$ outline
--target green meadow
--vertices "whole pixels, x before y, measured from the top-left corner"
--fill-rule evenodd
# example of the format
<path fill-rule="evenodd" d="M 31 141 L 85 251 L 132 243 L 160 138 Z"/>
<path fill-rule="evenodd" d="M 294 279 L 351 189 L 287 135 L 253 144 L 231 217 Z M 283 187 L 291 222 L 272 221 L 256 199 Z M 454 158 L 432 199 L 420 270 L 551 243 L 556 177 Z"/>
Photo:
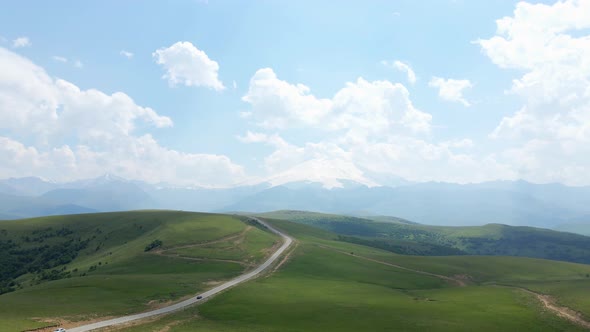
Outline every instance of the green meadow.
<path fill-rule="evenodd" d="M 535 296 L 524 289 L 552 296 L 556 305 L 567 306 L 587 320 L 590 316 L 590 302 L 586 296 L 590 290 L 590 265 L 531 258 L 500 256 L 433 256 L 403 255 L 371 246 L 342 241 L 340 235 L 321 228 L 285 220 L 266 220 L 296 239 L 280 266 L 276 265 L 262 276 L 225 292 L 201 304 L 178 312 L 129 325 L 112 328 L 117 331 L 166 331 L 170 332 L 201 331 L 411 331 L 580 331 L 585 329 L 547 310 Z M 2 258 L 13 270 L 1 269 L 4 276 L 27 270 L 13 279 L 15 289 L 0 295 L 0 331 L 21 331 L 60 322 L 73 326 L 89 320 L 138 312 L 164 305 L 197 293 L 252 268 L 270 254 L 279 244 L 278 237 L 252 225 L 244 217 L 169 211 L 139 211 L 133 212 L 39 218 L 0 223 L 0 240 L 16 248 Z M 46 266 L 31 257 L 30 252 L 50 259 Z M 58 249 L 67 252 L 65 259 L 54 253 Z"/>
<path fill-rule="evenodd" d="M 546 286 L 545 290 L 557 299 L 558 304 L 567 305 L 589 317 L 584 289 L 590 286 L 585 274 L 590 272 L 590 265 L 517 257 L 470 256 L 453 256 L 431 257 L 399 255 L 375 248 L 337 241 L 338 235 L 317 228 L 282 220 L 270 220 L 274 225 L 296 238 L 298 242 L 286 262 L 277 271 L 226 292 L 201 305 L 145 323 L 116 330 L 133 332 L 146 331 L 323 331 L 443 331 L 583 331 L 584 329 L 548 311 L 533 295 L 515 287 L 527 287 L 532 283 Z M 465 281 L 463 286 L 426 273 L 455 278 Z M 551 283 L 558 283 L 563 289 L 550 289 Z"/>
<path fill-rule="evenodd" d="M 243 273 L 251 264 L 265 257 L 274 243 L 279 241 L 277 236 L 248 225 L 240 218 L 231 216 L 169 211 L 139 211 L 133 212 L 50 217 L 0 222 L 0 240 L 17 248 L 2 256 L 1 273 L 5 276 L 16 270 L 28 271 L 11 280 L 16 284 L 15 290 L 0 295 L 0 331 L 16 331 L 50 325 L 57 321 L 75 322 L 102 317 L 115 316 L 138 312 L 152 308 L 193 295 L 218 283 Z M 178 247 L 195 246 L 206 247 L 210 241 L 240 254 L 227 259 L 218 254 L 194 261 L 171 253 Z M 71 260 L 64 264 L 44 266 L 44 261 L 31 260 L 30 253 L 48 257 L 64 255 L 64 249 Z M 155 240 L 161 241 L 161 246 L 146 252 L 146 247 Z M 82 243 L 86 245 L 68 245 L 68 243 Z"/>

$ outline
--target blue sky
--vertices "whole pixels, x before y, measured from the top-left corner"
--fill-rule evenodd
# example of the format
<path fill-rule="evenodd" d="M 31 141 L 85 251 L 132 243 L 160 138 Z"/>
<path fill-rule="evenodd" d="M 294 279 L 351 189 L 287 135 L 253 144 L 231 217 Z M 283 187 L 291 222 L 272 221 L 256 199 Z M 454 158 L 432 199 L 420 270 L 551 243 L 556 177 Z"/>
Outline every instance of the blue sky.
<path fill-rule="evenodd" d="M 286 2 L 264 1 L 193 1 L 154 1 L 47 2 L 23 1 L 4 4 L 0 16 L 2 64 L 15 73 L 0 73 L 0 135 L 4 144 L 0 177 L 36 175 L 61 182 L 110 172 L 128 178 L 185 185 L 222 186 L 270 181 L 276 184 L 296 180 L 315 180 L 328 187 L 339 186 L 338 177 L 373 185 L 386 184 L 399 176 L 414 181 L 472 182 L 523 179 L 535 182 L 559 182 L 575 185 L 590 184 L 588 150 L 590 107 L 588 52 L 589 1 L 566 1 L 529 4 L 510 1 L 308 1 Z M 417 76 L 414 83 L 402 68 L 409 68 Z M 122 93 L 133 101 L 123 101 L 113 94 Z M 180 77 L 175 81 L 170 79 L 171 70 Z"/>

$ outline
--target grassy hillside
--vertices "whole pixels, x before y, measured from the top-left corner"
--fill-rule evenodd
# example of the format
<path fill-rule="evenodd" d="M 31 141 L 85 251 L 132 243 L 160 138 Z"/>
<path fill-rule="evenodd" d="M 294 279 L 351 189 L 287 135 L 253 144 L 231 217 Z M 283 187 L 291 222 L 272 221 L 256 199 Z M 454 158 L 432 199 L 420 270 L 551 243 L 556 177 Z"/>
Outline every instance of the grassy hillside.
<path fill-rule="evenodd" d="M 0 295 L 0 331 L 13 331 L 50 325 L 58 321 L 78 321 L 100 316 L 120 315 L 140 311 L 191 295 L 241 273 L 263 259 L 278 241 L 278 237 L 253 226 L 234 216 L 167 211 L 140 211 L 134 212 L 96 214 L 50 217 L 0 222 L 0 281 L 4 294 Z"/>
<path fill-rule="evenodd" d="M 575 223 L 570 223 L 562 224 L 555 228 L 559 231 L 575 233 L 583 235 L 590 236 L 590 222 L 579 222 Z"/>
<path fill-rule="evenodd" d="M 553 296 L 554 305 L 570 307 L 586 319 L 590 318 L 590 301 L 584 291 L 590 287 L 590 265 L 518 257 L 464 256 L 433 257 L 400 255 L 384 250 L 339 240 L 339 234 L 301 223 L 267 219 L 271 223 L 294 237 L 296 241 L 283 263 L 264 276 L 229 290 L 198 306 L 135 325 L 115 328 L 121 331 L 207 331 L 211 332 L 232 331 L 389 331 L 392 327 L 404 331 L 471 331 L 475 329 L 486 331 L 581 331 L 581 327 L 550 312 L 528 289 Z M 89 241 L 83 248 L 71 247 L 71 262 L 48 268 L 67 275 L 59 280 L 38 280 L 46 268 L 16 277 L 22 288 L 0 295 L 0 331 L 15 331 L 47 325 L 59 320 L 68 326 L 100 316 L 116 316 L 147 309 L 196 293 L 259 263 L 277 245 L 277 237 L 235 217 L 218 215 L 164 211 L 133 212 L 42 218 L 0 223 L 4 241 L 11 241 L 22 250 Z"/>
<path fill-rule="evenodd" d="M 404 256 L 373 248 L 335 240 L 338 235 L 317 228 L 282 220 L 268 220 L 273 224 L 296 238 L 298 243 L 285 264 L 272 274 L 226 292 L 202 305 L 149 322 L 115 330 L 128 332 L 151 331 L 186 332 L 195 331 L 219 332 L 224 331 L 340 331 L 422 331 L 426 329 L 432 331 L 582 331 L 583 329 L 547 311 L 534 296 L 518 288 L 535 283 L 560 283 L 561 289 L 544 288 L 562 304 L 566 304 L 590 318 L 590 307 L 584 293 L 575 292 L 576 287 L 589 284 L 586 274 L 590 273 L 590 266 L 585 265 L 515 257 L 486 257 L 464 256 L 436 257 Z"/>
<path fill-rule="evenodd" d="M 486 255 L 519 256 L 550 259 L 584 263 L 590 263 L 590 237 L 544 229 L 529 227 L 511 226 L 496 224 L 479 226 L 450 227 L 403 223 L 381 222 L 355 217 L 299 211 L 277 211 L 258 215 L 265 217 L 293 221 L 299 223 L 316 226 L 336 233 L 341 235 L 340 240 L 379 248 L 401 254 L 422 255 Z"/>

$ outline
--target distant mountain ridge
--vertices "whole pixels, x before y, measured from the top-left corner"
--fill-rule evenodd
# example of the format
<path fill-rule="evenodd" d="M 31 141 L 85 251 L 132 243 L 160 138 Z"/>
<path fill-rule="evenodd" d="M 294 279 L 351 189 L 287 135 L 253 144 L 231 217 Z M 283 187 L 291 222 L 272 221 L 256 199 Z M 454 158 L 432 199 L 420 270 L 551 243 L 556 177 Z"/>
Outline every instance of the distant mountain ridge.
<path fill-rule="evenodd" d="M 590 187 L 571 187 L 560 184 L 534 184 L 524 181 L 497 181 L 474 184 L 430 183 L 413 183 L 398 181 L 398 186 L 371 186 L 351 180 L 337 179 L 338 187 L 327 188 L 324 181 L 296 181 L 274 186 L 270 183 L 260 183 L 230 188 L 180 188 L 161 184 L 155 185 L 138 181 L 132 181 L 108 174 L 97 178 L 66 183 L 55 183 L 36 178 L 27 178 L 0 180 L 0 192 L 3 198 L 0 208 L 0 218 L 20 218 L 51 214 L 117 211 L 141 209 L 168 209 L 211 212 L 241 211 L 258 212 L 281 210 L 301 210 L 354 215 L 370 215 L 393 216 L 414 222 L 435 225 L 479 225 L 498 223 L 511 225 L 556 228 L 563 224 L 571 225 L 563 229 L 575 233 L 577 228 L 586 232 L 590 221 Z"/>

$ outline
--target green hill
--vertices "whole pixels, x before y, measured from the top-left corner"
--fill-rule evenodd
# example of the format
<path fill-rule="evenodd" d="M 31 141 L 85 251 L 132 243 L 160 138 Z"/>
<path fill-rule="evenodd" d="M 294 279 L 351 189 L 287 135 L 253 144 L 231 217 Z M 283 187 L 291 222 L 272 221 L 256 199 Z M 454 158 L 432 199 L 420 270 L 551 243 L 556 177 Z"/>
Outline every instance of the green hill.
<path fill-rule="evenodd" d="M 121 315 L 148 309 L 167 301 L 174 301 L 208 288 L 221 281 L 240 274 L 263 259 L 278 240 L 276 236 L 245 223 L 243 218 L 221 215 L 167 211 L 139 211 L 131 212 L 61 216 L 0 222 L 0 283 L 4 294 L 0 295 L 0 331 L 13 331 L 50 325 L 57 320 L 74 321 L 100 316 Z"/>
<path fill-rule="evenodd" d="M 582 327 L 572 324 L 544 308 L 534 294 L 528 292 L 521 287 L 538 291 L 542 289 L 555 298 L 557 306 L 566 305 L 581 313 L 582 317 L 590 317 L 590 300 L 577 288 L 587 289 L 589 282 L 590 265 L 516 257 L 450 256 L 446 257 L 407 256 L 337 240 L 338 235 L 315 227 L 283 220 L 266 220 L 297 239 L 298 243 L 282 266 L 266 278 L 260 278 L 224 293 L 199 306 L 133 327 L 123 327 L 116 330 L 129 332 L 154 331 L 186 332 L 191 331 L 265 331 L 269 332 L 288 331 L 399 331 L 470 331 L 583 331 Z"/>
<path fill-rule="evenodd" d="M 555 228 L 559 231 L 575 233 L 583 235 L 590 236 L 590 222 L 579 222 L 575 223 L 568 223 L 562 224 Z"/>
<path fill-rule="evenodd" d="M 316 226 L 341 235 L 340 240 L 379 248 L 401 254 L 420 255 L 484 255 L 517 256 L 558 260 L 583 263 L 590 263 L 590 237 L 545 229 L 531 227 L 490 224 L 482 226 L 465 226 L 461 227 L 435 226 L 405 223 L 381 222 L 362 218 L 301 211 L 276 211 L 262 214 L 258 216 L 293 221 L 299 223 Z"/>
<path fill-rule="evenodd" d="M 561 309 L 579 313 L 579 319 L 590 319 L 590 298 L 584 295 L 590 290 L 590 265 L 519 257 L 479 256 L 431 256 L 401 255 L 373 247 L 342 241 L 341 235 L 314 226 L 282 220 L 266 220 L 295 238 L 296 242 L 279 265 L 261 277 L 229 290 L 197 306 L 129 326 L 116 327 L 113 331 L 165 331 L 172 332 L 205 331 L 277 331 L 388 331 L 392 329 L 404 331 L 471 331 L 475 329 L 486 331 L 583 331 L 582 327 L 560 317 L 545 307 L 531 291 L 550 296 L 551 303 Z M 121 315 L 144 310 L 180 299 L 240 273 L 261 261 L 278 241 L 275 236 L 255 227 L 244 218 L 231 216 L 168 211 L 141 211 L 135 212 L 40 218 L 0 223 L 3 242 L 11 241 L 18 250 L 7 255 L 18 260 L 28 249 L 55 252 L 49 249 L 59 245 L 69 262 L 36 270 L 37 262 L 25 260 L 33 270 L 12 279 L 19 283 L 14 291 L 0 295 L 0 331 L 16 331 L 50 325 L 58 321 L 67 327 L 100 317 Z M 42 279 L 43 272 L 57 270 L 56 280 Z M 462 236 L 477 232 L 468 228 L 462 230 Z"/>

